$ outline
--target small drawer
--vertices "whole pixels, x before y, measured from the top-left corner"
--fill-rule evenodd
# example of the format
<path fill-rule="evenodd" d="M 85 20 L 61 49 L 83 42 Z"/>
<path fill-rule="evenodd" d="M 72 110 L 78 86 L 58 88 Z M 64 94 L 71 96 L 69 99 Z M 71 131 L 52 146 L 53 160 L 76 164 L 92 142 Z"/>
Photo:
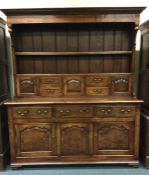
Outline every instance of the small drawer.
<path fill-rule="evenodd" d="M 41 77 L 40 80 L 41 84 L 45 84 L 49 86 L 50 87 L 60 87 L 61 85 L 61 77 L 52 77 L 48 76 L 50 77 L 46 76 L 48 77 Z"/>
<path fill-rule="evenodd" d="M 115 115 L 115 111 L 114 107 L 110 106 L 99 106 L 101 107 L 97 107 L 96 111 L 96 115 L 101 117 L 103 116 L 106 117 L 104 116 L 108 117 L 111 117 Z"/>
<path fill-rule="evenodd" d="M 88 86 L 103 86 L 101 87 L 105 86 L 103 87 L 108 86 L 109 86 L 110 82 L 110 77 L 106 77 L 96 76 L 90 76 L 86 78 L 87 87 Z"/>
<path fill-rule="evenodd" d="M 45 96 L 58 97 L 62 96 L 62 90 L 58 88 L 49 88 L 49 87 L 45 85 L 46 86 L 41 86 L 40 89 L 40 94 L 41 96 Z"/>
<path fill-rule="evenodd" d="M 64 106 L 62 107 L 60 106 L 55 108 L 56 116 L 57 117 L 82 117 L 80 118 L 85 117 L 92 117 L 93 115 L 93 107 L 91 106 Z"/>
<path fill-rule="evenodd" d="M 52 111 L 50 107 L 16 107 L 18 108 L 13 108 L 13 116 L 16 118 L 40 118 L 47 117 L 45 118 L 50 117 L 52 116 Z"/>
<path fill-rule="evenodd" d="M 99 88 L 91 87 L 87 87 L 87 95 L 90 96 L 107 96 L 111 93 L 109 93 L 109 88 L 107 87 L 97 87 Z"/>
<path fill-rule="evenodd" d="M 118 107 L 116 108 L 117 112 L 117 115 L 122 116 L 134 116 L 136 111 L 136 110 L 135 106 L 120 106 L 122 107 Z"/>

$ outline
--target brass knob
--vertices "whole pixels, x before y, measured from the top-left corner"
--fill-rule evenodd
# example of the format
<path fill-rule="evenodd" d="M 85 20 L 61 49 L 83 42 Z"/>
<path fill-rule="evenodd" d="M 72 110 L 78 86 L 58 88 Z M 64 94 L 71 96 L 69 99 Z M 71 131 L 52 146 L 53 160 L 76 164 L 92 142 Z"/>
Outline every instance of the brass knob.
<path fill-rule="evenodd" d="M 130 110 L 132 109 L 121 109 L 121 113 L 122 112 L 126 114 L 127 114 L 132 111 Z"/>
<path fill-rule="evenodd" d="M 47 109 L 46 111 L 45 109 L 44 113 L 48 113 Z"/>
<path fill-rule="evenodd" d="M 103 80 L 100 78 L 94 78 L 95 79 L 93 80 L 97 82 Z"/>
<path fill-rule="evenodd" d="M 41 114 L 41 110 L 36 111 L 40 114 Z"/>
<path fill-rule="evenodd" d="M 90 111 L 87 109 L 80 109 L 81 114 L 82 112 L 86 112 L 86 113 Z"/>

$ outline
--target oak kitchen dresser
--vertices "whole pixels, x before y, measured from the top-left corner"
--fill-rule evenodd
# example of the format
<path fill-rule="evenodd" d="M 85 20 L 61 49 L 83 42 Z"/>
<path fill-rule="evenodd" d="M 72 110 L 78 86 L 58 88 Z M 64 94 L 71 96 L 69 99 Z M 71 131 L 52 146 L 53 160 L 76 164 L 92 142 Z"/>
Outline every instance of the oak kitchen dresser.
<path fill-rule="evenodd" d="M 141 34 L 141 44 L 140 65 L 140 89 L 139 87 L 140 93 L 140 99 L 141 97 L 144 101 L 141 112 L 141 154 L 145 161 L 145 164 L 146 168 L 149 168 L 149 21 L 147 21 L 140 26 Z"/>
<path fill-rule="evenodd" d="M 134 86 L 135 78 L 134 74 L 135 70 L 135 38 L 139 23 L 139 15 L 144 8 L 143 7 L 117 8 L 112 7 L 110 8 L 65 8 L 43 9 L 7 9 L 3 10 L 8 18 L 8 23 L 11 33 L 13 45 L 14 57 L 13 63 L 15 84 L 15 97 L 5 103 L 8 107 L 9 119 L 9 131 L 11 155 L 11 168 L 16 168 L 27 165 L 75 164 L 126 164 L 134 166 L 138 166 L 139 162 L 138 158 L 139 146 L 140 104 L 144 101 L 136 99 Z"/>

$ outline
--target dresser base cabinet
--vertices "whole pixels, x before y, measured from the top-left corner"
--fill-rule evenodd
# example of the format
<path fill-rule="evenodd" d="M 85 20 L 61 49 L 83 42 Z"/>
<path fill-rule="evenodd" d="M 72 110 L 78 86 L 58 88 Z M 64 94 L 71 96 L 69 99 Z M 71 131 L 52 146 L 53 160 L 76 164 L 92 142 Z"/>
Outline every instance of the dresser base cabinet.
<path fill-rule="evenodd" d="M 11 165 L 13 169 L 25 165 L 41 165 L 64 164 L 126 164 L 136 166 L 140 165 L 138 159 L 139 138 L 140 105 L 136 103 L 81 103 L 83 104 L 73 103 L 73 104 L 69 102 L 68 104 L 32 104 L 13 104 L 8 106 L 9 116 L 9 130 L 11 149 Z"/>

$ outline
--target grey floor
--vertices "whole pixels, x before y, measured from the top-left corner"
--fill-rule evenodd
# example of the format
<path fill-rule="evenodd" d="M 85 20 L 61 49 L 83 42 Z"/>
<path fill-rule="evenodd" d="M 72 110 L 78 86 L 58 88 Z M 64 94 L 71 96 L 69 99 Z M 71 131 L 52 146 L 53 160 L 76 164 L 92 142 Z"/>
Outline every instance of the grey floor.
<path fill-rule="evenodd" d="M 145 169 L 142 164 L 137 168 L 130 167 L 126 165 L 99 165 L 97 166 L 92 165 L 88 166 L 54 166 L 30 167 L 23 167 L 17 170 L 11 170 L 11 168 L 9 167 L 7 167 L 6 171 L 1 173 L 0 174 L 5 175 L 149 175 L 149 170 Z"/>

